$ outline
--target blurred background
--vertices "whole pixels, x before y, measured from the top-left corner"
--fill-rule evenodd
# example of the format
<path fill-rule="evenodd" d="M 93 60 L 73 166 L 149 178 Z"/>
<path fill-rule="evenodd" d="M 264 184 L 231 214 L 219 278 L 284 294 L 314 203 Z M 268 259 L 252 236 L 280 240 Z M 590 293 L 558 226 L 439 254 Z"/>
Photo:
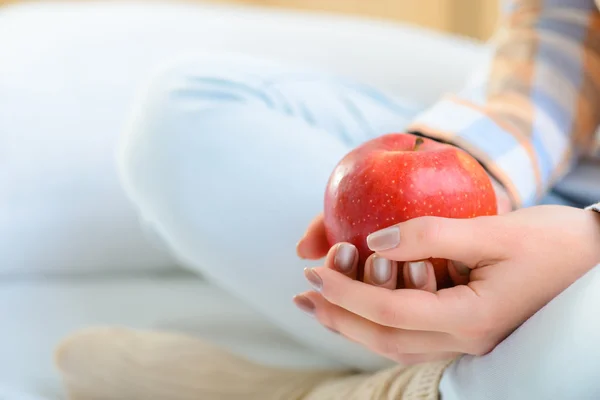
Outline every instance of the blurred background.
<path fill-rule="evenodd" d="M 58 342 L 77 330 L 91 326 L 115 325 L 146 329 L 165 329 L 203 336 L 260 361 L 297 366 L 331 367 L 330 360 L 306 349 L 300 337 L 294 340 L 247 304 L 203 279 L 202 273 L 171 253 L 139 216 L 121 188 L 115 159 L 116 147 L 141 87 L 148 82 L 158 67 L 191 52 L 210 61 L 221 53 L 235 53 L 318 69 L 376 87 L 422 108 L 434 102 L 444 93 L 459 91 L 475 66 L 487 56 L 483 42 L 495 31 L 499 0 L 244 0 L 130 1 L 112 0 L 26 1 L 0 0 L 0 400 L 64 400 L 62 381 L 52 358 Z"/>
<path fill-rule="evenodd" d="M 499 0 L 356 0 L 185 0 L 189 2 L 220 3 L 233 3 L 291 9 L 333 12 L 337 13 L 387 19 L 395 21 L 415 24 L 441 31 L 470 37 L 485 40 L 493 33 L 498 15 L 499 5 Z M 23 2 L 21 0 L 0 0 L 0 4 Z M 81 2 L 87 0 L 75 0 Z"/>

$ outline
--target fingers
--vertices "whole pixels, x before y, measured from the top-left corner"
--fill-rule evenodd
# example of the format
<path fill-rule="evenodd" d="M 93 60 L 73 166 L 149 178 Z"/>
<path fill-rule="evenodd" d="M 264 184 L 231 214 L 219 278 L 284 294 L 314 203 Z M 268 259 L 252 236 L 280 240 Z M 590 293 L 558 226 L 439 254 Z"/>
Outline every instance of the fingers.
<path fill-rule="evenodd" d="M 388 289 L 396 289 L 398 280 L 398 263 L 376 255 L 371 255 L 367 260 L 365 264 L 364 275 L 364 283 Z"/>
<path fill-rule="evenodd" d="M 325 267 L 335 270 L 347 276 L 352 279 L 356 279 L 357 275 L 359 258 L 358 255 L 358 250 L 352 244 L 346 243 L 338 243 L 331 248 L 328 253 L 325 262 Z"/>
<path fill-rule="evenodd" d="M 425 353 L 434 353 L 447 352 L 459 345 L 452 336 L 446 333 L 438 332 L 416 331 L 397 329 L 379 325 L 350 312 L 336 305 L 330 303 L 319 294 L 315 292 L 308 292 L 301 295 L 314 305 L 314 315 L 321 324 L 353 341 L 361 344 L 375 352 L 393 360 L 404 361 L 404 355 L 417 355 Z"/>
<path fill-rule="evenodd" d="M 477 296 L 469 286 L 458 286 L 433 293 L 422 290 L 406 289 L 401 289 L 393 291 L 355 281 L 330 269 L 320 267 L 305 270 L 306 277 L 315 290 L 319 291 L 327 301 L 380 325 L 402 329 L 451 332 L 461 324 L 468 325 L 473 312 L 478 311 Z"/>
<path fill-rule="evenodd" d="M 435 273 L 432 263 L 429 261 L 416 261 L 414 262 L 408 262 L 404 263 L 403 273 L 404 275 L 404 281 L 407 289 L 416 289 L 423 290 L 434 293 L 437 289 L 437 285 Z"/>
<path fill-rule="evenodd" d="M 493 224 L 489 222 L 491 217 L 483 217 L 468 219 L 455 219 L 435 217 L 421 217 L 404 222 L 376 232 L 368 236 L 367 241 L 369 248 L 384 257 L 399 261 L 418 260 L 437 258 L 459 260 L 473 266 L 485 259 L 500 257 L 502 246 L 494 235 Z"/>
<path fill-rule="evenodd" d="M 470 274 L 471 270 L 468 266 L 461 262 L 455 261 L 448 261 L 448 269 L 452 282 L 456 285 L 465 285 L 469 283 L 470 279 Z"/>
<path fill-rule="evenodd" d="M 320 214 L 314 218 L 309 225 L 304 235 L 298 243 L 296 249 L 298 256 L 304 259 L 317 260 L 323 258 L 327 253 L 330 248 L 327 238 L 326 233 L 323 216 L 323 214 Z"/>

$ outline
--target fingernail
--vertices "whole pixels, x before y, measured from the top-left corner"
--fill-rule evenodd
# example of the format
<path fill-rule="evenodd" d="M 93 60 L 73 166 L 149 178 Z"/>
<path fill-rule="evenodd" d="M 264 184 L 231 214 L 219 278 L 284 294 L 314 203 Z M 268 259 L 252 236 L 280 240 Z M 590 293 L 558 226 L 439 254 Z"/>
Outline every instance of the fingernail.
<path fill-rule="evenodd" d="M 297 295 L 299 296 L 295 296 L 293 300 L 297 307 L 306 313 L 312 316 L 314 316 L 315 312 L 315 306 L 313 302 L 309 299 L 306 297 L 302 295 Z"/>
<path fill-rule="evenodd" d="M 470 274 L 471 270 L 467 265 L 461 262 L 456 261 L 452 261 L 457 272 L 462 276 L 467 276 Z"/>
<path fill-rule="evenodd" d="M 392 273 L 392 262 L 386 258 L 380 257 L 375 256 L 372 261 L 373 275 L 373 281 L 377 284 L 382 285 L 388 282 L 391 277 Z"/>
<path fill-rule="evenodd" d="M 305 267 L 304 272 L 306 278 L 314 289 L 314 290 L 318 291 L 322 291 L 323 284 L 322 280 L 318 274 L 311 268 L 306 268 Z"/>
<path fill-rule="evenodd" d="M 334 265 L 338 271 L 346 273 L 351 271 L 354 265 L 356 258 L 358 254 L 356 247 L 350 244 L 346 243 L 342 243 L 338 245 L 334 259 Z"/>
<path fill-rule="evenodd" d="M 408 274 L 411 281 L 414 287 L 419 288 L 426 286 L 428 279 L 427 273 L 427 269 L 426 265 L 424 261 L 420 261 L 416 262 L 408 262 Z"/>
<path fill-rule="evenodd" d="M 367 243 L 369 248 L 373 251 L 383 251 L 392 249 L 398 246 L 400 242 L 400 231 L 397 226 L 393 226 L 373 233 L 367 237 Z"/>

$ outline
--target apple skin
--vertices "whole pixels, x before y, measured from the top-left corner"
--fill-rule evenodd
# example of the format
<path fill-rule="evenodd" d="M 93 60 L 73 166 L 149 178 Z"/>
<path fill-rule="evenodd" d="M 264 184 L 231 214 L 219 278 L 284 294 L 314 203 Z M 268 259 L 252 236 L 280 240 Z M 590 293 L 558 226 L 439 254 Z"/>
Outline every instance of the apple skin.
<path fill-rule="evenodd" d="M 324 222 L 328 241 L 331 246 L 342 241 L 352 243 L 358 248 L 361 268 L 358 275 L 362 276 L 362 266 L 371 253 L 365 240 L 369 234 L 382 229 L 417 217 L 432 216 L 451 218 L 470 218 L 497 214 L 496 198 L 491 181 L 483 167 L 467 153 L 456 147 L 409 134 L 397 133 L 382 136 L 364 143 L 346 155 L 335 168 L 327 185 L 324 204 Z M 446 260 L 432 259 L 439 289 L 452 286 Z"/>

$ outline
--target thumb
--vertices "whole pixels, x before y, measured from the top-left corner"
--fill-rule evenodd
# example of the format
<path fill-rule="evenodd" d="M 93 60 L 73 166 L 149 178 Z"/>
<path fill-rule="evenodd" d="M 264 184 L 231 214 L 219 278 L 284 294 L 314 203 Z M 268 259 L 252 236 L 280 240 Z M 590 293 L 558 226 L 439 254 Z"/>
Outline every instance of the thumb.
<path fill-rule="evenodd" d="M 501 247 L 496 240 L 493 240 L 494 234 L 491 219 L 496 217 L 481 217 L 469 219 L 455 219 L 436 217 L 422 217 L 409 220 L 373 233 L 367 237 L 367 244 L 371 250 L 386 258 L 397 261 L 404 261 L 419 260 L 431 258 L 440 258 L 460 261 L 469 265 L 475 265 L 479 262 L 499 256 Z"/>

